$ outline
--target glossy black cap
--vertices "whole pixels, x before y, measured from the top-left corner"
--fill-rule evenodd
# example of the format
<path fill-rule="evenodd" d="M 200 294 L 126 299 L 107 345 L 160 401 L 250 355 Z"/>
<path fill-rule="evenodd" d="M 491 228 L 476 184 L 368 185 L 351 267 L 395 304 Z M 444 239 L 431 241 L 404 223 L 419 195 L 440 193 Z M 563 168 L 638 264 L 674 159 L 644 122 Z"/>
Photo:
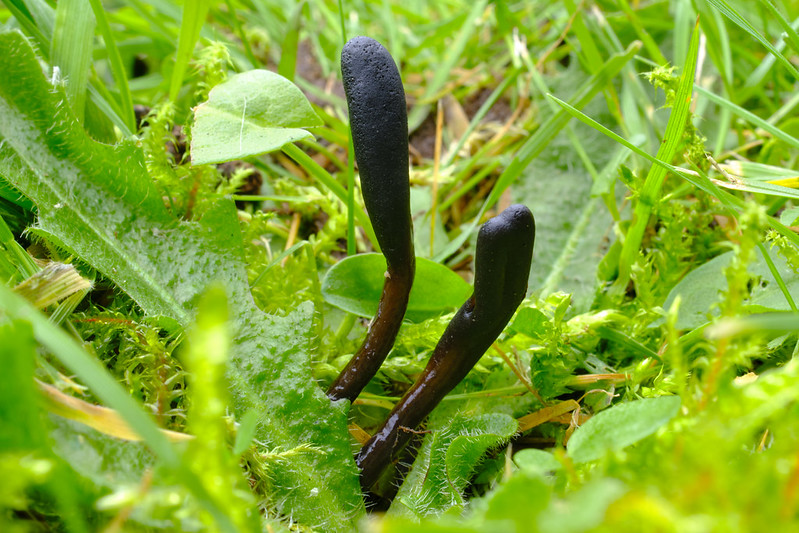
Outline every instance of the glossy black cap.
<path fill-rule="evenodd" d="M 347 100 L 355 154 L 359 169 L 364 200 L 380 246 L 389 266 L 407 263 L 413 256 L 410 208 L 408 130 L 405 95 L 399 71 L 388 51 L 376 40 L 366 37 L 355 37 L 346 43 L 342 51 L 341 60 L 342 77 Z"/>

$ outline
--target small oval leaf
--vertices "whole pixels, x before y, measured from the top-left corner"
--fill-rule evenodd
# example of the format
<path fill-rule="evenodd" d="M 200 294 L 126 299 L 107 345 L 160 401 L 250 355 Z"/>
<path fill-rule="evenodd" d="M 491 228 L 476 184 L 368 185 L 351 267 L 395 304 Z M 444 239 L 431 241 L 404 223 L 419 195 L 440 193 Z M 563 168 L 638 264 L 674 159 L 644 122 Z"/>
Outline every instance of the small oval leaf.
<path fill-rule="evenodd" d="M 286 78 L 267 70 L 253 70 L 232 76 L 211 90 L 207 101 L 194 108 L 194 124 L 192 129 L 191 160 L 193 165 L 225 162 L 276 150 L 288 143 L 313 136 L 303 128 L 322 125 L 321 121 L 300 89 Z"/>
<path fill-rule="evenodd" d="M 322 294 L 327 302 L 346 311 L 361 316 L 371 318 L 375 314 L 382 291 L 386 269 L 385 258 L 380 254 L 372 253 L 352 256 L 340 261 L 329 270 L 322 283 Z M 471 294 L 472 288 L 463 279 L 445 266 L 417 256 L 416 261 L 416 273 L 405 318 L 416 323 L 458 309 Z"/>
<path fill-rule="evenodd" d="M 677 414 L 681 404 L 679 396 L 663 396 L 620 404 L 603 411 L 594 416 L 574 432 L 567 445 L 567 452 L 574 462 L 579 463 L 591 461 L 603 457 L 607 452 L 620 450 L 652 434 Z"/>
<path fill-rule="evenodd" d="M 527 473 L 539 476 L 562 469 L 562 465 L 555 457 L 552 453 L 539 449 L 527 448 L 515 453 L 512 459 L 518 468 Z"/>

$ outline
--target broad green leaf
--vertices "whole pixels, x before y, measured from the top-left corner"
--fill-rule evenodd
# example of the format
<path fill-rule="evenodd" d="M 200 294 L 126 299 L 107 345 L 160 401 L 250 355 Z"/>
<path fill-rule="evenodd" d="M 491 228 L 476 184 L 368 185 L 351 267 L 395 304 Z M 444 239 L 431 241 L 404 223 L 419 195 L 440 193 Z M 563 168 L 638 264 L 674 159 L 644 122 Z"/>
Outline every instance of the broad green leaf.
<path fill-rule="evenodd" d="M 5 74 L 0 81 L 0 175 L 38 205 L 38 229 L 116 283 L 150 316 L 162 315 L 185 327 L 191 322 L 198 295 L 214 281 L 225 284 L 235 321 L 228 374 L 233 400 L 233 413 L 239 416 L 254 408 L 260 413 L 257 439 L 272 449 L 291 449 L 307 443 L 319 452 L 300 455 L 274 471 L 275 510 L 309 526 L 332 531 L 351 529 L 350 520 L 363 511 L 356 471 L 350 450 L 343 407 L 334 407 L 316 385 L 310 371 L 312 304 L 303 304 L 284 317 L 268 316 L 256 308 L 249 290 L 237 217 L 232 201 L 222 199 L 198 221 L 177 220 L 164 208 L 160 192 L 146 173 L 142 151 L 131 141 L 113 147 L 93 142 L 77 124 L 61 91 L 53 88 L 43 76 L 35 53 L 21 33 L 0 33 L 0 66 Z M 118 409 L 134 429 L 147 432 L 153 443 L 167 444 L 130 409 Z M 84 381 L 94 389 L 110 377 L 99 368 Z M 86 362 L 72 351 L 72 363 L 83 369 Z M 57 350 L 63 342 L 51 337 L 50 350 Z"/>
<path fill-rule="evenodd" d="M 485 507 L 484 516 L 485 520 L 512 521 L 516 526 L 515 531 L 521 531 L 533 533 L 538 531 L 536 522 L 541 513 L 549 506 L 553 490 L 539 476 L 527 474 L 523 472 L 518 472 L 500 485 L 485 498 Z"/>
<path fill-rule="evenodd" d="M 521 450 L 514 454 L 513 459 L 514 463 L 522 470 L 530 474 L 540 475 L 555 471 L 561 470 L 563 466 L 551 453 L 547 451 L 531 448 Z"/>
<path fill-rule="evenodd" d="M 720 301 L 721 294 L 728 289 L 724 270 L 733 258 L 733 252 L 727 252 L 701 265 L 690 272 L 671 290 L 664 304 L 664 309 L 669 309 L 677 297 L 680 297 L 679 315 L 676 325 L 677 329 L 693 329 L 708 322 L 713 314 L 719 314 L 714 304 Z M 790 307 L 762 255 L 757 253 L 753 262 L 748 265 L 748 272 L 760 280 L 753 288 L 749 299 L 746 303 L 752 311 L 758 312 L 767 310 L 788 311 Z M 773 254 L 772 261 L 784 281 L 790 294 L 799 299 L 799 277 L 780 255 Z"/>
<path fill-rule="evenodd" d="M 602 525 L 608 506 L 619 499 L 628 491 L 621 481 L 611 478 L 601 478 L 593 481 L 562 499 L 555 500 L 538 516 L 538 525 L 540 533 L 582 533 Z"/>
<path fill-rule="evenodd" d="M 541 310 L 530 307 L 522 307 L 516 314 L 510 327 L 513 331 L 524 334 L 534 339 L 542 338 L 551 328 L 550 320 Z"/>
<path fill-rule="evenodd" d="M 504 443 L 517 432 L 518 424 L 510 415 L 498 413 L 489 413 L 478 415 L 458 414 L 454 416 L 440 416 L 430 424 L 431 435 L 426 439 L 418 453 L 412 469 L 400 489 L 391 508 L 391 514 L 410 514 L 418 516 L 437 514 L 454 506 L 459 508 L 465 504 L 463 493 L 475 468 L 488 450 Z"/>
<path fill-rule="evenodd" d="M 282 76 L 266 70 L 251 70 L 231 77 L 211 90 L 207 101 L 197 106 L 194 111 L 194 125 L 192 129 L 191 158 L 193 165 L 225 162 L 274 151 L 289 143 L 314 136 L 302 128 L 318 126 L 322 123 L 299 88 Z"/>
<path fill-rule="evenodd" d="M 595 294 L 597 283 L 597 268 L 613 236 L 613 218 L 594 193 L 595 184 L 589 172 L 571 159 L 572 145 L 566 134 L 561 132 L 552 139 L 548 150 L 537 157 L 524 172 L 524 177 L 512 190 L 513 200 L 528 206 L 535 216 L 536 236 L 533 266 L 529 278 L 529 290 L 544 297 L 556 291 L 569 292 L 573 297 L 573 311 L 579 313 L 588 310 Z M 593 164 L 605 167 L 599 174 L 610 181 L 616 178 L 619 148 L 614 147 L 612 140 L 577 123 L 576 129 Z M 605 104 L 598 99 L 588 107 L 610 121 L 611 114 L 601 111 Z M 571 79 L 565 76 L 558 83 L 562 86 L 569 86 Z"/>
<path fill-rule="evenodd" d="M 652 434 L 674 417 L 678 412 L 682 401 L 676 396 L 662 396 L 619 404 L 596 414 L 574 432 L 567 444 L 567 452 L 574 462 L 579 463 L 591 461 L 601 458 L 609 452 L 620 450 L 639 441 Z"/>
<path fill-rule="evenodd" d="M 386 264 L 384 255 L 372 253 L 349 257 L 339 262 L 328 271 L 322 283 L 322 293 L 326 301 L 348 312 L 365 317 L 372 317 L 376 313 L 385 278 Z M 463 279 L 445 266 L 417 256 L 416 261 L 416 273 L 405 318 L 413 322 L 419 322 L 454 310 L 460 307 L 471 294 L 472 289 Z"/>

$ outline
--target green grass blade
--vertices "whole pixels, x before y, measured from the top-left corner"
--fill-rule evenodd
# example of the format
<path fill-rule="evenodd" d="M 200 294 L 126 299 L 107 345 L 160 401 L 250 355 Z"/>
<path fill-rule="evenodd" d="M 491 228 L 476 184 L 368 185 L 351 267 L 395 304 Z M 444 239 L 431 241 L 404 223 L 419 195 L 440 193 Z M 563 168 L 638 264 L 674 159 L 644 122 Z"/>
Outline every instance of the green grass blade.
<path fill-rule="evenodd" d="M 226 514 L 209 496 L 197 477 L 182 461 L 180 456 L 152 419 L 121 385 L 115 381 L 101 364 L 86 352 L 65 332 L 50 322 L 47 318 L 9 288 L 0 284 L 0 306 L 10 317 L 28 321 L 33 325 L 34 335 L 38 341 L 50 351 L 91 389 L 95 395 L 111 408 L 116 410 L 135 432 L 140 436 L 155 455 L 169 468 L 175 472 L 177 476 L 216 520 L 221 529 L 235 533 L 235 528 Z"/>
<path fill-rule="evenodd" d="M 281 54 L 277 73 L 294 82 L 296 68 L 299 42 L 300 29 L 302 18 L 302 11 L 306 2 L 302 1 L 295 6 L 294 11 L 289 19 L 284 38 L 281 44 Z"/>
<path fill-rule="evenodd" d="M 40 270 L 39 266 L 35 263 L 33 259 L 15 239 L 4 219 L 0 216 L 0 249 L 5 249 L 4 260 L 8 261 L 19 272 L 20 277 L 17 281 L 31 277 Z"/>
<path fill-rule="evenodd" d="M 643 43 L 646 50 L 657 64 L 661 65 L 665 65 L 669 63 L 658 47 L 656 43 L 640 20 L 635 11 L 629 5 L 628 0 L 619 0 L 618 4 L 630 21 L 638 37 Z"/>
<path fill-rule="evenodd" d="M 620 258 L 619 276 L 614 288 L 619 292 L 627 285 L 632 267 L 639 251 L 644 232 L 648 224 L 652 209 L 656 205 L 666 173 L 663 167 L 654 165 L 650 168 L 636 206 L 632 225 L 625 238 Z M 699 42 L 698 20 L 688 50 L 676 96 L 663 141 L 657 153 L 657 160 L 670 161 L 674 158 L 690 113 L 691 95 L 693 88 Z"/>
<path fill-rule="evenodd" d="M 83 122 L 89 71 L 92 55 L 95 19 L 91 6 L 84 0 L 62 0 L 57 4 L 55 24 L 51 46 L 51 60 L 53 65 L 59 67 L 61 79 L 65 80 L 68 99 L 78 119 Z"/>
<path fill-rule="evenodd" d="M 734 23 L 749 34 L 759 42 L 797 79 L 799 79 L 799 70 L 766 38 L 743 16 L 725 0 L 707 0 L 707 1 Z"/>
<path fill-rule="evenodd" d="M 196 44 L 209 9 L 214 0 L 195 0 L 184 4 L 175 65 L 172 75 L 169 93 L 169 99 L 174 102 L 177 98 L 183 83 L 183 79 Z"/>
<path fill-rule="evenodd" d="M 710 46 L 706 49 L 713 63 L 719 71 L 723 87 L 723 94 L 727 96 L 733 93 L 733 78 L 734 68 L 730 43 L 724 17 L 718 11 L 711 9 L 700 11 L 700 27 L 707 38 L 707 42 L 717 42 L 720 46 Z M 716 129 L 716 138 L 713 153 L 718 154 L 724 150 L 725 142 L 732 123 L 732 113 L 726 107 L 722 107 Z"/>
<path fill-rule="evenodd" d="M 753 113 L 710 91 L 696 84 L 695 89 L 698 93 L 712 101 L 718 105 L 730 111 L 734 114 L 769 133 L 774 137 L 786 143 L 794 148 L 799 148 L 799 140 L 765 120 L 759 117 Z"/>
<path fill-rule="evenodd" d="M 683 169 L 674 166 L 646 152 L 592 119 L 573 107 L 553 96 L 548 96 L 573 116 L 588 125 L 596 129 L 649 161 L 654 165 L 662 168 L 664 172 L 670 172 L 680 177 L 706 193 L 718 199 L 722 204 L 730 216 L 737 218 L 738 210 L 742 204 L 741 200 L 720 190 L 716 184 L 705 176 L 700 174 L 695 176 L 688 173 Z M 770 270 L 790 307 L 795 309 L 795 304 L 782 277 L 774 265 L 762 243 L 757 243 L 767 263 Z M 791 241 L 795 246 L 799 246 L 799 236 L 791 230 L 772 217 L 769 217 L 769 225 Z"/>
<path fill-rule="evenodd" d="M 20 4 L 24 4 L 27 9 L 30 13 L 37 26 L 44 34 L 48 40 L 52 38 L 54 32 L 55 22 L 55 11 L 52 5 L 53 3 L 46 0 L 18 0 L 14 3 Z"/>
<path fill-rule="evenodd" d="M 35 39 L 46 58 L 49 57 L 50 41 L 49 37 L 52 33 L 52 26 L 53 22 L 52 17 L 38 17 L 36 11 L 30 13 L 26 8 L 25 3 L 19 0 L 4 0 L 4 4 L 9 10 L 24 31 Z M 40 25 L 48 26 L 44 30 L 40 29 Z M 45 5 L 45 6 L 51 13 L 52 9 Z M 34 6 L 37 3 L 33 2 Z"/>
<path fill-rule="evenodd" d="M 108 117 L 111 122 L 120 130 L 125 137 L 130 137 L 134 135 L 135 129 L 130 129 L 120 114 L 116 110 L 110 101 L 104 97 L 93 83 L 88 89 L 90 98 L 93 104 Z"/>
<path fill-rule="evenodd" d="M 603 60 L 592 34 L 585 22 L 582 9 L 579 9 L 574 0 L 565 0 L 564 4 L 568 10 L 570 15 L 574 17 L 571 30 L 573 32 L 581 46 L 581 53 L 583 56 L 583 63 L 586 69 L 592 73 L 596 72 L 602 64 Z M 580 7 L 583 7 L 582 2 Z"/>
<path fill-rule="evenodd" d="M 768 269 L 774 277 L 777 284 L 792 311 L 797 312 L 797 307 L 793 298 L 782 276 L 776 266 L 763 242 L 758 241 L 757 244 L 758 248 L 767 264 Z"/>
<path fill-rule="evenodd" d="M 106 16 L 105 10 L 100 0 L 89 0 L 99 29 L 104 41 L 108 62 L 120 96 L 121 118 L 129 131 L 135 131 L 136 127 L 133 103 L 127 76 L 125 65 L 124 65 L 112 31 Z"/>
<path fill-rule="evenodd" d="M 441 167 L 447 167 L 452 163 L 471 134 L 509 86 L 515 82 L 520 72 L 519 70 L 515 69 L 505 73 L 505 77 L 481 106 L 470 122 L 468 127 L 461 136 L 456 146 L 450 150 L 446 158 L 442 163 Z"/>
<path fill-rule="evenodd" d="M 524 170 L 546 147 L 560 130 L 564 128 L 570 119 L 567 110 L 561 110 L 553 115 L 537 129 L 535 133 L 524 143 L 508 166 L 499 177 L 494 187 L 475 218 L 469 226 L 445 248 L 432 259 L 439 262 L 444 260 L 460 248 L 481 221 L 482 216 L 498 201 L 501 195 L 521 174 Z M 577 108 L 583 107 L 615 77 L 625 64 L 629 62 L 641 47 L 640 42 L 633 42 L 624 53 L 614 55 L 604 64 L 602 69 L 592 76 L 576 90 L 570 101 Z"/>
<path fill-rule="evenodd" d="M 245 56 L 249 62 L 251 68 L 257 68 L 260 64 L 260 63 L 253 53 L 252 48 L 237 15 L 235 7 L 233 4 L 232 0 L 225 0 L 230 16 L 231 23 L 235 32 L 242 44 Z"/>
<path fill-rule="evenodd" d="M 430 104 L 438 95 L 455 65 L 462 55 L 469 39 L 473 36 L 474 30 L 478 19 L 486 8 L 487 0 L 478 0 L 473 6 L 463 23 L 453 42 L 444 55 L 441 64 L 436 66 L 434 77 L 427 86 L 419 102 L 410 112 L 408 116 L 409 128 L 411 132 L 417 129 L 430 111 Z"/>
<path fill-rule="evenodd" d="M 793 49 L 794 53 L 799 54 L 799 35 L 788 20 L 771 0 L 760 0 L 760 2 L 778 22 L 783 30 L 786 37 L 788 45 Z"/>
<path fill-rule="evenodd" d="M 737 217 L 737 209 L 744 205 L 742 200 L 722 190 L 712 181 L 701 173 L 693 174 L 653 156 L 586 115 L 567 103 L 551 95 L 547 96 L 557 103 L 575 118 L 599 131 L 655 165 L 662 167 L 666 172 L 670 172 L 680 177 L 700 190 L 718 199 L 724 206 L 730 216 Z M 799 248 L 799 235 L 781 223 L 773 217 L 769 217 L 769 225 L 774 229 L 787 238 Z"/>
<path fill-rule="evenodd" d="M 347 187 L 347 198 L 346 202 L 347 208 L 347 255 L 353 255 L 357 253 L 354 218 L 355 220 L 355 193 L 354 146 L 351 134 L 348 137 L 348 157 L 346 173 Z"/>
<path fill-rule="evenodd" d="M 341 185 L 323 168 L 317 163 L 307 154 L 294 144 L 288 144 L 282 148 L 283 152 L 304 168 L 312 177 L 318 181 L 328 189 L 347 206 L 348 201 L 348 191 Z M 358 209 L 354 211 L 354 216 L 365 230 L 376 251 L 379 251 L 379 246 L 370 221 L 364 210 Z"/>

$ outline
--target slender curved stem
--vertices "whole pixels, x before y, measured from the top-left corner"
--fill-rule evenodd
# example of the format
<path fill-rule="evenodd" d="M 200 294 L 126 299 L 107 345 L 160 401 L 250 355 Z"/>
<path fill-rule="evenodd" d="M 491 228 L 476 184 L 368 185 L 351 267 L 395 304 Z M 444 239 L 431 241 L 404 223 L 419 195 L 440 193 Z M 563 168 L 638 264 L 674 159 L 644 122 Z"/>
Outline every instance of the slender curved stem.
<path fill-rule="evenodd" d="M 415 268 L 413 259 L 410 265 L 403 265 L 405 268 L 389 268 L 377 311 L 363 345 L 348 363 L 328 390 L 328 397 L 332 400 L 347 399 L 353 401 L 377 372 L 393 345 L 401 325 L 408 301 Z"/>

